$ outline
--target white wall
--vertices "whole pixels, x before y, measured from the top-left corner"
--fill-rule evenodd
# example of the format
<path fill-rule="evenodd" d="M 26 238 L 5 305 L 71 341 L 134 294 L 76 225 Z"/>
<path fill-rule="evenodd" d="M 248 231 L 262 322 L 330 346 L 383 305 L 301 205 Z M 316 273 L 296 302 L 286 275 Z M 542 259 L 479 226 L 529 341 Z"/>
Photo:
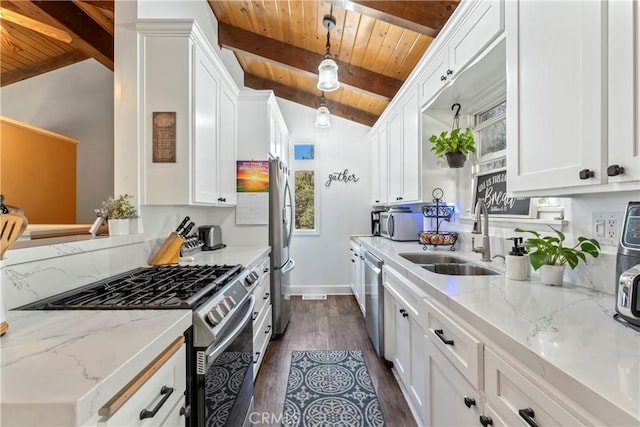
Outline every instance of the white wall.
<path fill-rule="evenodd" d="M 77 223 L 92 223 L 95 218 L 94 209 L 100 206 L 100 202 L 113 194 L 114 160 L 113 151 L 114 131 L 113 72 L 93 59 L 87 60 L 2 87 L 0 91 L 0 109 L 1 115 L 80 140 L 77 149 Z"/>
<path fill-rule="evenodd" d="M 278 102 L 289 130 L 292 142 L 297 140 L 314 143 L 316 156 L 319 162 L 320 186 L 319 193 L 320 213 L 320 235 L 294 235 L 291 250 L 291 256 L 297 263 L 292 275 L 292 294 L 338 293 L 350 293 L 349 246 L 349 234 L 370 234 L 370 150 L 368 134 L 370 128 L 335 116 L 331 116 L 332 126 L 326 129 L 314 128 L 315 110 L 295 103 L 278 98 Z M 345 168 L 361 179 L 356 183 L 333 182 L 329 188 L 325 187 L 324 183 L 331 172 L 344 171 Z"/>

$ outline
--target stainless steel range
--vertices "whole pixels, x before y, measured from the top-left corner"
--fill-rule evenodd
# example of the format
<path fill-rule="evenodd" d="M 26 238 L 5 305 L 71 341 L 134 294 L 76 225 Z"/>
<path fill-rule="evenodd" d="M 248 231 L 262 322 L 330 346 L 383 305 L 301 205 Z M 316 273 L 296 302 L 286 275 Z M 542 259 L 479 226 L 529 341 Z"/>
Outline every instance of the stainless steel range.
<path fill-rule="evenodd" d="M 206 266 L 197 265 L 193 266 L 160 266 L 139 268 L 18 308 L 22 310 L 90 310 L 169 309 L 189 309 L 193 311 L 193 327 L 185 332 L 187 347 L 187 379 L 186 404 L 183 412 L 186 418 L 186 426 L 238 426 L 247 424 L 253 401 L 253 332 L 252 328 L 253 298 L 250 289 L 257 277 L 255 273 L 245 269 L 240 265 L 222 265 Z"/>

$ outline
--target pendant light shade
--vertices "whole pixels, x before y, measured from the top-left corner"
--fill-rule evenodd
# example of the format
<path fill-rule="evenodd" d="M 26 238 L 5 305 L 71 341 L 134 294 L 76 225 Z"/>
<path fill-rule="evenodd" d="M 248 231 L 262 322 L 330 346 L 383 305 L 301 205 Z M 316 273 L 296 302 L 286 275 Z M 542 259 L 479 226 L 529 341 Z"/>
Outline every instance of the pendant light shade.
<path fill-rule="evenodd" d="M 321 104 L 316 113 L 315 123 L 314 123 L 316 127 L 321 128 L 327 128 L 331 126 L 329 109 L 325 105 L 325 100 L 323 92 L 321 99 Z"/>
<path fill-rule="evenodd" d="M 323 26 L 327 28 L 327 33 L 326 52 L 323 60 L 318 67 L 319 75 L 317 86 L 319 90 L 328 92 L 333 91 L 339 88 L 338 73 L 338 64 L 332 59 L 330 51 L 330 30 L 335 27 L 336 21 L 332 14 L 332 5 L 331 7 L 329 15 L 325 15 L 323 19 Z"/>

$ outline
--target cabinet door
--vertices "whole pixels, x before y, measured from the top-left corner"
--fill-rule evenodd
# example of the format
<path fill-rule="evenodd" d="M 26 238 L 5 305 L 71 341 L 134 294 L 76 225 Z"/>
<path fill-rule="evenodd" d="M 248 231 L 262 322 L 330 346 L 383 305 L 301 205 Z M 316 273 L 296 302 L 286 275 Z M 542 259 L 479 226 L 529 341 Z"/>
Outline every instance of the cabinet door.
<path fill-rule="evenodd" d="M 357 287 L 358 301 L 362 312 L 366 317 L 365 298 L 365 272 L 364 249 L 359 245 L 359 261 L 356 263 L 357 267 L 357 281 L 356 285 Z"/>
<path fill-rule="evenodd" d="M 425 416 L 426 426 L 440 427 L 445 426 L 479 426 L 479 415 L 483 404 L 479 391 L 472 387 L 434 345 L 428 344 L 425 348 L 426 379 L 427 389 Z"/>
<path fill-rule="evenodd" d="M 416 201 L 420 200 L 421 171 L 420 166 L 421 156 L 419 120 L 420 116 L 420 112 L 417 101 L 417 91 L 413 89 L 412 94 L 403 106 L 402 159 L 402 194 L 403 202 Z"/>
<path fill-rule="evenodd" d="M 609 182 L 635 181 L 640 179 L 640 104 L 640 43 L 637 38 L 638 24 L 640 20 L 640 9 L 637 2 L 629 0 L 608 1 L 609 36 L 608 41 L 608 61 L 609 65 L 608 84 L 608 166 L 618 165 L 624 168 L 624 173 L 607 178 Z"/>
<path fill-rule="evenodd" d="M 410 343 L 411 347 L 410 364 L 410 379 L 409 390 L 414 404 L 422 420 L 426 420 L 426 387 L 427 373 L 426 371 L 427 365 L 425 361 L 426 348 L 428 344 L 428 340 L 424 333 L 422 328 L 415 318 L 409 315 L 410 331 Z"/>
<path fill-rule="evenodd" d="M 402 302 L 395 300 L 395 305 L 394 309 L 395 315 L 395 356 L 393 362 L 396 370 L 402 382 L 407 386 L 410 382 L 410 367 L 411 345 L 411 335 L 410 322 L 406 308 Z"/>
<path fill-rule="evenodd" d="M 237 158 L 236 154 L 237 140 L 237 101 L 235 95 L 229 90 L 223 86 L 221 93 L 220 114 L 220 127 L 218 172 L 218 193 L 217 202 L 229 205 L 235 205 L 236 201 L 236 162 Z"/>
<path fill-rule="evenodd" d="M 426 67 L 426 71 L 421 79 L 421 104 L 423 105 L 434 98 L 434 97 L 444 85 L 448 79 L 447 71 L 449 64 L 449 51 L 448 46 L 444 46 L 441 50 Z"/>
<path fill-rule="evenodd" d="M 388 151 L 389 147 L 388 130 L 387 125 L 382 125 L 378 131 L 379 157 L 380 190 L 379 194 L 381 203 L 384 204 L 389 200 L 389 164 Z"/>
<path fill-rule="evenodd" d="M 195 54 L 194 87 L 193 91 L 194 101 L 194 147 L 192 155 L 193 171 L 193 201 L 197 203 L 217 203 L 218 196 L 216 171 L 218 162 L 216 145 L 218 136 L 217 131 L 218 96 L 219 84 L 215 70 L 209 59 L 196 47 Z"/>
<path fill-rule="evenodd" d="M 505 23 L 507 46 L 507 138 L 508 190 L 517 192 L 540 191 L 565 187 L 578 187 L 601 183 L 602 177 L 603 100 L 603 35 L 603 2 L 585 1 L 514 1 L 505 3 Z M 580 179 L 580 171 L 586 169 L 595 173 L 592 178 Z"/>
<path fill-rule="evenodd" d="M 370 134 L 370 142 L 371 146 L 370 155 L 370 166 L 371 198 L 371 205 L 377 205 L 382 203 L 380 196 L 381 172 L 379 167 L 380 163 L 379 143 L 378 132 L 375 131 Z"/>
<path fill-rule="evenodd" d="M 402 175 L 402 158 L 403 147 L 402 143 L 403 139 L 402 134 L 403 130 L 402 115 L 402 110 L 398 109 L 394 114 L 391 119 L 388 126 L 388 151 L 389 161 L 388 184 L 389 188 L 388 199 L 389 203 L 402 202 L 402 196 L 403 192 L 402 185 L 403 178 Z"/>
<path fill-rule="evenodd" d="M 351 241 L 350 247 L 349 258 L 350 270 L 351 288 L 355 298 L 359 302 L 358 292 L 359 290 L 357 285 L 358 281 L 358 270 L 359 260 L 358 245 Z"/>

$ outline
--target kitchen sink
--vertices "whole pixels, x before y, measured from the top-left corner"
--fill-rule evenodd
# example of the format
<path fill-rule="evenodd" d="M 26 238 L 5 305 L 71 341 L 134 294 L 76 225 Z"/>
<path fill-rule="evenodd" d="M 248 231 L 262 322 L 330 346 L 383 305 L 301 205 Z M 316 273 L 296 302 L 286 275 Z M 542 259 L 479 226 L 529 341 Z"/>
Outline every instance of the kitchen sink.
<path fill-rule="evenodd" d="M 440 264 L 444 263 L 449 264 L 460 264 L 467 263 L 467 261 L 452 255 L 439 253 L 400 253 L 399 256 L 406 259 L 411 262 L 418 264 Z"/>
<path fill-rule="evenodd" d="M 435 264 L 422 265 L 422 268 L 439 274 L 461 276 L 486 275 L 501 275 L 502 273 L 480 266 L 472 264 L 438 263 L 433 263 Z"/>

